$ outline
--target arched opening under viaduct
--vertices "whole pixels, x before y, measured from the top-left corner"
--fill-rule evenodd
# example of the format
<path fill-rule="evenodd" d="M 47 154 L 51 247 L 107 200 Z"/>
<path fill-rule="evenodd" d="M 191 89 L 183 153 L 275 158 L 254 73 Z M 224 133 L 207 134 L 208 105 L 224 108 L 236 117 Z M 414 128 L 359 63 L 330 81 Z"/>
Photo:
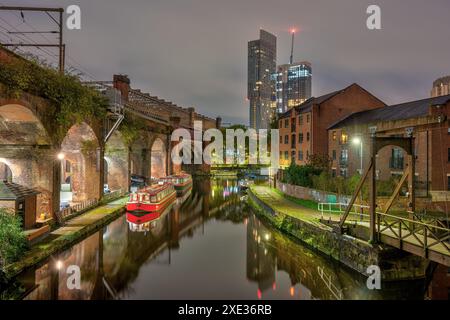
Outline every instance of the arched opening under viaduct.
<path fill-rule="evenodd" d="M 167 171 L 166 167 L 167 165 L 167 161 L 166 148 L 163 141 L 159 138 L 156 138 L 151 148 L 151 178 L 160 178 L 166 176 Z"/>
<path fill-rule="evenodd" d="M 130 178 L 128 172 L 128 148 L 124 142 L 121 134 L 116 130 L 106 143 L 104 159 L 104 192 L 110 191 L 121 190 L 127 190 Z"/>
<path fill-rule="evenodd" d="M 12 182 L 12 172 L 10 168 L 6 163 L 0 162 L 0 180 L 5 181 Z"/>
<path fill-rule="evenodd" d="M 34 189 L 39 192 L 36 199 L 36 205 L 33 209 L 36 220 L 42 214 L 51 217 L 53 210 L 52 206 L 53 190 L 53 169 L 52 164 L 56 156 L 56 151 L 53 149 L 50 137 L 39 118 L 34 112 L 24 105 L 15 103 L 0 105 L 0 146 L 2 151 L 0 155 L 0 180 L 6 180 L 20 185 L 25 187 Z"/>
<path fill-rule="evenodd" d="M 89 200 L 100 198 L 100 175 L 99 142 L 94 132 L 90 126 L 83 122 L 72 126 L 68 131 L 62 143 L 59 158 L 61 161 L 61 191 L 60 196 L 61 206 L 65 206 Z"/>
<path fill-rule="evenodd" d="M 148 148 L 147 143 L 145 139 L 141 137 L 132 144 L 130 152 L 130 158 L 131 190 L 144 186 L 148 181 L 150 173 L 149 167 L 150 163 L 150 157 Z"/>

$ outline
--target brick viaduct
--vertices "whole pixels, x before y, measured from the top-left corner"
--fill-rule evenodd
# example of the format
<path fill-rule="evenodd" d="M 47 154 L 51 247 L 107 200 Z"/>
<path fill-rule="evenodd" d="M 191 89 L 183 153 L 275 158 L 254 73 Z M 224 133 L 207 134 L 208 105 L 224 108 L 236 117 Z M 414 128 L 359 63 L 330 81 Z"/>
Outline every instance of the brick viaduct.
<path fill-rule="evenodd" d="M 194 108 L 183 108 L 158 98 L 130 88 L 130 82 L 127 76 L 115 75 L 110 89 L 120 96 L 125 118 L 132 114 L 142 120 L 145 125 L 140 130 L 137 138 L 132 141 L 126 142 L 119 128 L 114 130 L 105 143 L 105 138 L 108 132 L 108 119 L 85 119 L 80 123 L 73 122 L 62 139 L 53 109 L 50 102 L 38 96 L 24 92 L 19 98 L 10 98 L 4 85 L 0 83 L 0 179 L 9 179 L 15 183 L 36 189 L 40 192 L 37 198 L 37 217 L 42 213 L 54 216 L 60 210 L 61 188 L 65 186 L 71 190 L 73 204 L 103 197 L 105 183 L 112 191 L 120 189 L 124 190 L 130 188 L 130 179 L 133 174 L 147 179 L 151 177 L 159 177 L 177 172 L 181 168 L 173 166 L 170 160 L 170 153 L 173 145 L 170 141 L 171 131 L 181 127 L 193 131 L 193 121 L 202 121 L 204 129 L 220 126 L 220 118 L 212 119 L 196 113 Z M 208 170 L 208 167 L 184 168 L 185 169 Z M 32 228 L 30 224 L 24 228 Z"/>

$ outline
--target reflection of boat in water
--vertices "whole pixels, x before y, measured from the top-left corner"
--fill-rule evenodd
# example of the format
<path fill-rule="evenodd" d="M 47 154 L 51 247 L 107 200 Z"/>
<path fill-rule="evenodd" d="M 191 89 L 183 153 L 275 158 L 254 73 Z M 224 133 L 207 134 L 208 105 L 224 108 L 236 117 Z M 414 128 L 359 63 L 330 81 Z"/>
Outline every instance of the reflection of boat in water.
<path fill-rule="evenodd" d="M 126 217 L 130 231 L 135 232 L 147 232 L 154 228 L 160 219 L 167 214 L 173 209 L 178 210 L 182 205 L 191 195 L 191 190 L 188 190 L 182 197 L 178 198 L 174 201 L 167 207 L 161 210 L 150 212 L 143 212 L 135 211 L 126 213 Z"/>
<path fill-rule="evenodd" d="M 176 192 L 173 185 L 171 183 L 162 181 L 158 184 L 155 184 L 151 186 L 142 188 L 136 192 L 131 193 L 129 197 L 129 201 L 127 202 L 126 207 L 127 211 L 132 212 L 151 212 L 164 210 L 168 206 L 173 203 L 173 202 L 176 197 Z"/>
<path fill-rule="evenodd" d="M 180 197 L 177 198 L 174 204 L 174 208 L 177 209 L 181 207 L 186 200 L 190 197 L 192 193 L 192 189 L 190 189 L 186 191 L 185 194 Z"/>
<path fill-rule="evenodd" d="M 168 176 L 161 179 L 162 180 L 169 182 L 173 184 L 178 196 L 180 196 L 184 195 L 187 191 L 192 189 L 193 182 L 192 180 L 192 176 L 189 174 L 182 172 L 182 173 L 175 175 Z"/>
<path fill-rule="evenodd" d="M 171 205 L 162 210 L 156 211 L 150 213 L 146 212 L 127 212 L 126 217 L 130 231 L 135 232 L 147 232 L 154 228 L 161 217 L 165 215 L 170 212 L 173 206 L 173 202 Z"/>

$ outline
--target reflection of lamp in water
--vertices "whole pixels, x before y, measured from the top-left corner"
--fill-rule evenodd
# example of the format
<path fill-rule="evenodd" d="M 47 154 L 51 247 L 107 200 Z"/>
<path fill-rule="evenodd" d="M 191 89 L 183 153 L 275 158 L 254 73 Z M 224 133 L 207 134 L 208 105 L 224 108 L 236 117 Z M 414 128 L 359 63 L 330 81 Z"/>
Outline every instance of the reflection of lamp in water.
<path fill-rule="evenodd" d="M 295 290 L 294 286 L 291 286 L 290 289 L 290 295 L 293 296 L 294 296 L 295 292 Z"/>

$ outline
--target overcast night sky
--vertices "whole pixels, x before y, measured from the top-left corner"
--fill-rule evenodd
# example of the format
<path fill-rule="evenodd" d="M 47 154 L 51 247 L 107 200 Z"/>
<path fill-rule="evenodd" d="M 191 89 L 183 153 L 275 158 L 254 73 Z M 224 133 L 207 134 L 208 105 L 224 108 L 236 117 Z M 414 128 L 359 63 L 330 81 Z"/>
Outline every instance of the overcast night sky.
<path fill-rule="evenodd" d="M 69 58 L 68 63 L 82 68 L 97 80 L 110 80 L 115 72 L 129 75 L 133 86 L 185 107 L 194 105 L 199 112 L 211 116 L 222 116 L 225 122 L 248 123 L 248 103 L 245 99 L 247 75 L 247 42 L 258 38 L 260 27 L 278 36 L 278 64 L 288 63 L 290 44 L 289 28 L 295 27 L 302 31 L 296 36 L 294 60 L 309 60 L 313 67 L 313 95 L 315 96 L 342 88 L 355 81 L 389 104 L 429 97 L 433 80 L 450 72 L 450 1 L 446 0 L 326 0 L 226 0 L 84 0 L 78 1 L 0 0 L 2 5 L 64 6 L 77 3 L 82 9 L 82 30 L 66 30 L 65 37 Z M 379 4 L 382 15 L 382 30 L 371 31 L 366 28 L 366 7 L 371 4 Z M 43 14 L 25 13 L 25 21 L 39 30 L 48 30 L 52 25 Z M 0 16 L 20 31 L 31 29 L 17 16 L 3 12 Z M 4 42 L 6 35 L 3 27 L 0 37 Z M 37 34 L 32 38 L 43 43 Z M 1 26 L 12 29 L 1 20 Z"/>

